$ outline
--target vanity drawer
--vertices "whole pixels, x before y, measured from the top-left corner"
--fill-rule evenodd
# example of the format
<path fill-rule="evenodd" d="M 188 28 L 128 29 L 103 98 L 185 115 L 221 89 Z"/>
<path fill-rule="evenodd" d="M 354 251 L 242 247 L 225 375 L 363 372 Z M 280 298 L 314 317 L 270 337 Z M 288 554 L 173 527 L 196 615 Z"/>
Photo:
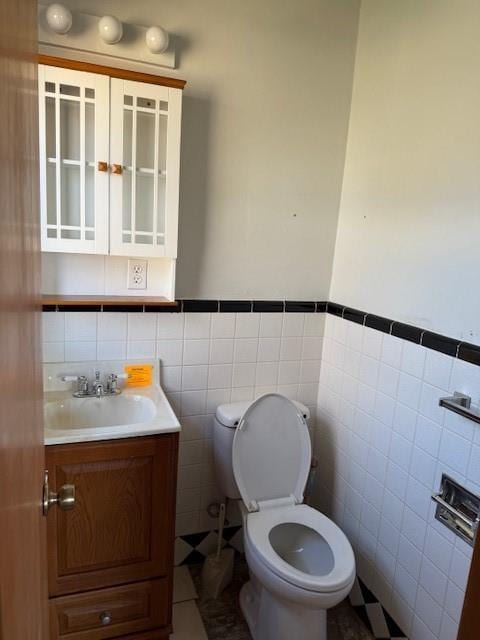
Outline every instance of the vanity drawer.
<path fill-rule="evenodd" d="M 170 603 L 167 579 L 160 579 L 86 593 L 50 599 L 50 640 L 102 640 L 167 626 L 170 622 Z"/>

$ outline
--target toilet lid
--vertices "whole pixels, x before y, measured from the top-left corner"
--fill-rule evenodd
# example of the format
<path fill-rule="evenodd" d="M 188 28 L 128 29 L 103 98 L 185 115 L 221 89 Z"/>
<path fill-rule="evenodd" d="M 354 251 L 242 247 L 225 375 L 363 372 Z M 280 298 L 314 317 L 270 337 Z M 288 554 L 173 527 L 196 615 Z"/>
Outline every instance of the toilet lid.
<path fill-rule="evenodd" d="M 311 445 L 307 424 L 300 410 L 287 398 L 279 394 L 268 394 L 259 398 L 247 409 L 240 422 L 234 437 L 232 454 L 234 476 L 244 503 L 249 511 L 259 511 L 259 502 L 284 498 L 294 498 L 295 502 L 301 503 L 311 463 Z"/>

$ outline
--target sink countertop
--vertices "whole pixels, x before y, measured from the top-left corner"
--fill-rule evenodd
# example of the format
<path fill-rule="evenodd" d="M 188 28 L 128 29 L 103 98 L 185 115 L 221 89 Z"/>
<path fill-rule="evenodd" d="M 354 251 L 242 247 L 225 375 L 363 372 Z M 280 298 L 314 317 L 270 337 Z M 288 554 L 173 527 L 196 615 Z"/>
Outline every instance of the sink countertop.
<path fill-rule="evenodd" d="M 159 386 L 154 385 L 147 387 L 124 387 L 120 395 L 111 397 L 107 396 L 99 399 L 93 397 L 82 399 L 73 398 L 71 390 L 65 391 L 49 391 L 44 394 L 44 406 L 46 411 L 49 404 L 67 402 L 98 403 L 112 402 L 122 398 L 134 401 L 143 398 L 148 398 L 155 405 L 156 413 L 152 418 L 147 421 L 109 426 L 91 426 L 59 428 L 50 428 L 45 424 L 44 439 L 45 445 L 50 445 L 96 441 L 101 441 L 166 433 L 179 432 L 181 428 L 180 424 L 163 391 Z"/>

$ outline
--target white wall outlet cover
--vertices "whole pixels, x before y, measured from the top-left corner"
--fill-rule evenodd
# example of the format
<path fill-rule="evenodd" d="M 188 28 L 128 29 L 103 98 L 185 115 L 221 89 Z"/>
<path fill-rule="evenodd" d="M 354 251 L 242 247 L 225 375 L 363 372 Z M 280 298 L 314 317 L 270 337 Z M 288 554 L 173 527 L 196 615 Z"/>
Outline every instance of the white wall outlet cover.
<path fill-rule="evenodd" d="M 128 261 L 127 274 L 127 289 L 147 289 L 147 280 L 148 260 L 143 260 L 133 259 Z"/>

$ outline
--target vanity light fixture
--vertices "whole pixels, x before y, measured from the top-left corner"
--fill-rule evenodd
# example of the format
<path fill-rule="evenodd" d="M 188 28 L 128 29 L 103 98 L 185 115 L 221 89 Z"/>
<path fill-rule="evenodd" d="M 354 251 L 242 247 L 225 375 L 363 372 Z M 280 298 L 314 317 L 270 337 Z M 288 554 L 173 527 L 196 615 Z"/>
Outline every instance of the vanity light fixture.
<path fill-rule="evenodd" d="M 54 3 L 49 5 L 46 11 L 46 19 L 49 27 L 57 34 L 66 34 L 70 29 L 72 25 L 72 13 L 68 8 L 61 4 L 57 3 Z"/>
<path fill-rule="evenodd" d="M 169 40 L 169 36 L 168 32 L 159 26 L 151 26 L 146 32 L 145 38 L 148 49 L 153 53 L 157 54 L 162 53 L 168 48 Z"/>
<path fill-rule="evenodd" d="M 110 44 L 115 44 L 119 42 L 123 35 L 123 29 L 122 22 L 114 16 L 107 15 L 101 18 L 98 23 L 98 29 L 100 36 L 105 43 Z"/>

